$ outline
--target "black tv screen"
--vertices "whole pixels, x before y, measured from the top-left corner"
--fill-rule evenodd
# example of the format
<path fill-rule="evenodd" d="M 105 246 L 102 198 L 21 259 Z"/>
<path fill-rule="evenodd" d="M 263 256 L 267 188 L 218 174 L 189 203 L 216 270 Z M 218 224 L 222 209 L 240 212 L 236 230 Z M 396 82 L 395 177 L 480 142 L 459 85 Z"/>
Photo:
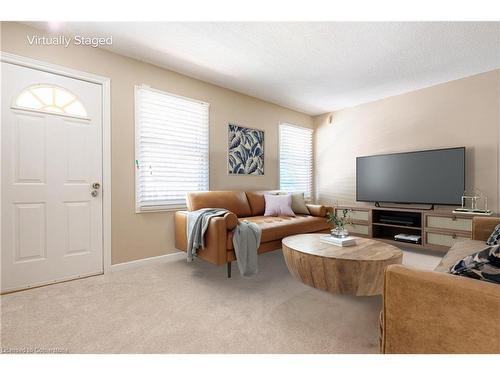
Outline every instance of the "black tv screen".
<path fill-rule="evenodd" d="M 465 189 L 465 147 L 453 148 L 370 156 L 356 157 L 356 201 L 399 203 L 430 204 L 457 205 L 461 204 L 461 198 Z"/>

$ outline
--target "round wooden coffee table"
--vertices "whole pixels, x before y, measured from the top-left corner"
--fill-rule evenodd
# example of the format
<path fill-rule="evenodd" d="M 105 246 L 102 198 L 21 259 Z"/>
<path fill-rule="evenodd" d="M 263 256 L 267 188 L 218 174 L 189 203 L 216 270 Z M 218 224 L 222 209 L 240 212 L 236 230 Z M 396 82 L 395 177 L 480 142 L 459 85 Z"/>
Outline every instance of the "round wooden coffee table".
<path fill-rule="evenodd" d="M 402 264 L 403 252 L 395 246 L 376 240 L 356 237 L 356 245 L 346 247 L 342 247 L 320 242 L 320 237 L 326 234 L 304 234 L 287 237 L 282 240 L 282 249 L 287 266 L 291 274 L 304 283 L 313 287 L 337 294 L 352 294 L 358 296 L 370 296 L 383 293 L 384 271 L 387 266 L 393 264 Z"/>

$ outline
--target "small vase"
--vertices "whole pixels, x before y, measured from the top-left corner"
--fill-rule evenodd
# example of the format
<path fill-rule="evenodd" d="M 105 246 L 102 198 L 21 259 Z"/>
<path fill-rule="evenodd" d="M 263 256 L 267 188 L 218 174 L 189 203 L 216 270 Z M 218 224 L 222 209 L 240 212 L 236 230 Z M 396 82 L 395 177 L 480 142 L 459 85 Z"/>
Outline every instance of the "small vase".
<path fill-rule="evenodd" d="M 341 227 L 337 227 L 331 230 L 331 234 L 333 237 L 340 238 L 344 238 L 348 237 L 349 233 L 345 228 Z"/>

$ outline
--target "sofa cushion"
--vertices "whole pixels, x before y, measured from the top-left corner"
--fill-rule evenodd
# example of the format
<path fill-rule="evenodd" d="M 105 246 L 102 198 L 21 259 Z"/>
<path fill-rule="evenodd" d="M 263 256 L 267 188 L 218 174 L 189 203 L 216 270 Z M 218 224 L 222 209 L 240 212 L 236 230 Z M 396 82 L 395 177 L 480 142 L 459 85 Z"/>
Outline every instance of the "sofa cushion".
<path fill-rule="evenodd" d="M 435 271 L 440 272 L 448 272 L 452 266 L 465 257 L 471 255 L 480 251 L 488 247 L 484 241 L 472 240 L 466 240 L 462 241 L 457 241 L 450 249 L 443 258 L 439 264 L 435 269 Z"/>
<path fill-rule="evenodd" d="M 265 210 L 265 203 L 264 194 L 269 193 L 267 192 L 262 191 L 248 192 L 247 190 L 246 194 L 251 210 L 251 214 L 254 216 L 259 215 L 263 215 Z"/>
<path fill-rule="evenodd" d="M 293 210 L 295 214 L 302 214 L 309 215 L 310 213 L 305 201 L 304 194 L 303 192 L 299 193 L 292 193 L 292 210 Z"/>
<path fill-rule="evenodd" d="M 309 211 L 309 210 L 305 201 L 304 194 L 303 192 L 280 192 L 279 195 L 288 195 L 290 194 L 292 198 L 292 209 L 295 214 L 303 214 L 308 215 L 312 214 Z"/>
<path fill-rule="evenodd" d="M 274 216 L 279 217 L 277 216 L 295 217 L 295 213 L 293 211 L 291 206 L 292 204 L 292 196 L 288 194 L 286 195 L 280 195 L 266 194 L 264 195 L 266 207 L 265 208 L 264 216 Z"/>
<path fill-rule="evenodd" d="M 211 191 L 209 192 L 192 192 L 187 194 L 187 207 L 189 211 L 195 211 L 204 208 L 224 208 L 234 213 L 238 217 L 245 217 L 251 215 L 251 209 L 245 192 L 239 191 Z"/>
<path fill-rule="evenodd" d="M 325 230 L 329 230 L 330 226 L 326 222 L 324 218 L 305 215 L 298 215 L 294 217 L 280 217 L 258 216 L 249 217 L 241 219 L 256 223 L 262 230 L 261 244 L 263 243 L 281 239 L 287 236 Z"/>
<path fill-rule="evenodd" d="M 264 194 L 278 194 L 278 191 L 247 191 L 246 194 L 251 210 L 251 216 L 257 216 L 264 215 L 265 209 L 265 201 Z"/>

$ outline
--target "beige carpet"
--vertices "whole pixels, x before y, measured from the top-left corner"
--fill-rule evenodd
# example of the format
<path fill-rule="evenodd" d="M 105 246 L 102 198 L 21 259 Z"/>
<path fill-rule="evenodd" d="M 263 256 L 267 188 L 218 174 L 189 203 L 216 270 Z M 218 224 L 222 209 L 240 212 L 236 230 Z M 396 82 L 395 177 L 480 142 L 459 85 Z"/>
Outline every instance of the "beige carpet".
<path fill-rule="evenodd" d="M 180 258 L 167 263 L 147 266 L 6 295 L 1 297 L 1 343 L 3 349 L 55 350 L 73 353 L 378 353 L 378 317 L 381 306 L 381 297 L 360 297 L 336 296 L 308 287 L 289 276 L 280 250 L 259 256 L 260 275 L 250 279 L 243 279 L 234 264 L 232 279 L 225 278 L 225 267 L 215 267 L 200 260 L 189 264 Z M 405 252 L 404 262 L 423 268 L 432 269 L 440 258 Z"/>

